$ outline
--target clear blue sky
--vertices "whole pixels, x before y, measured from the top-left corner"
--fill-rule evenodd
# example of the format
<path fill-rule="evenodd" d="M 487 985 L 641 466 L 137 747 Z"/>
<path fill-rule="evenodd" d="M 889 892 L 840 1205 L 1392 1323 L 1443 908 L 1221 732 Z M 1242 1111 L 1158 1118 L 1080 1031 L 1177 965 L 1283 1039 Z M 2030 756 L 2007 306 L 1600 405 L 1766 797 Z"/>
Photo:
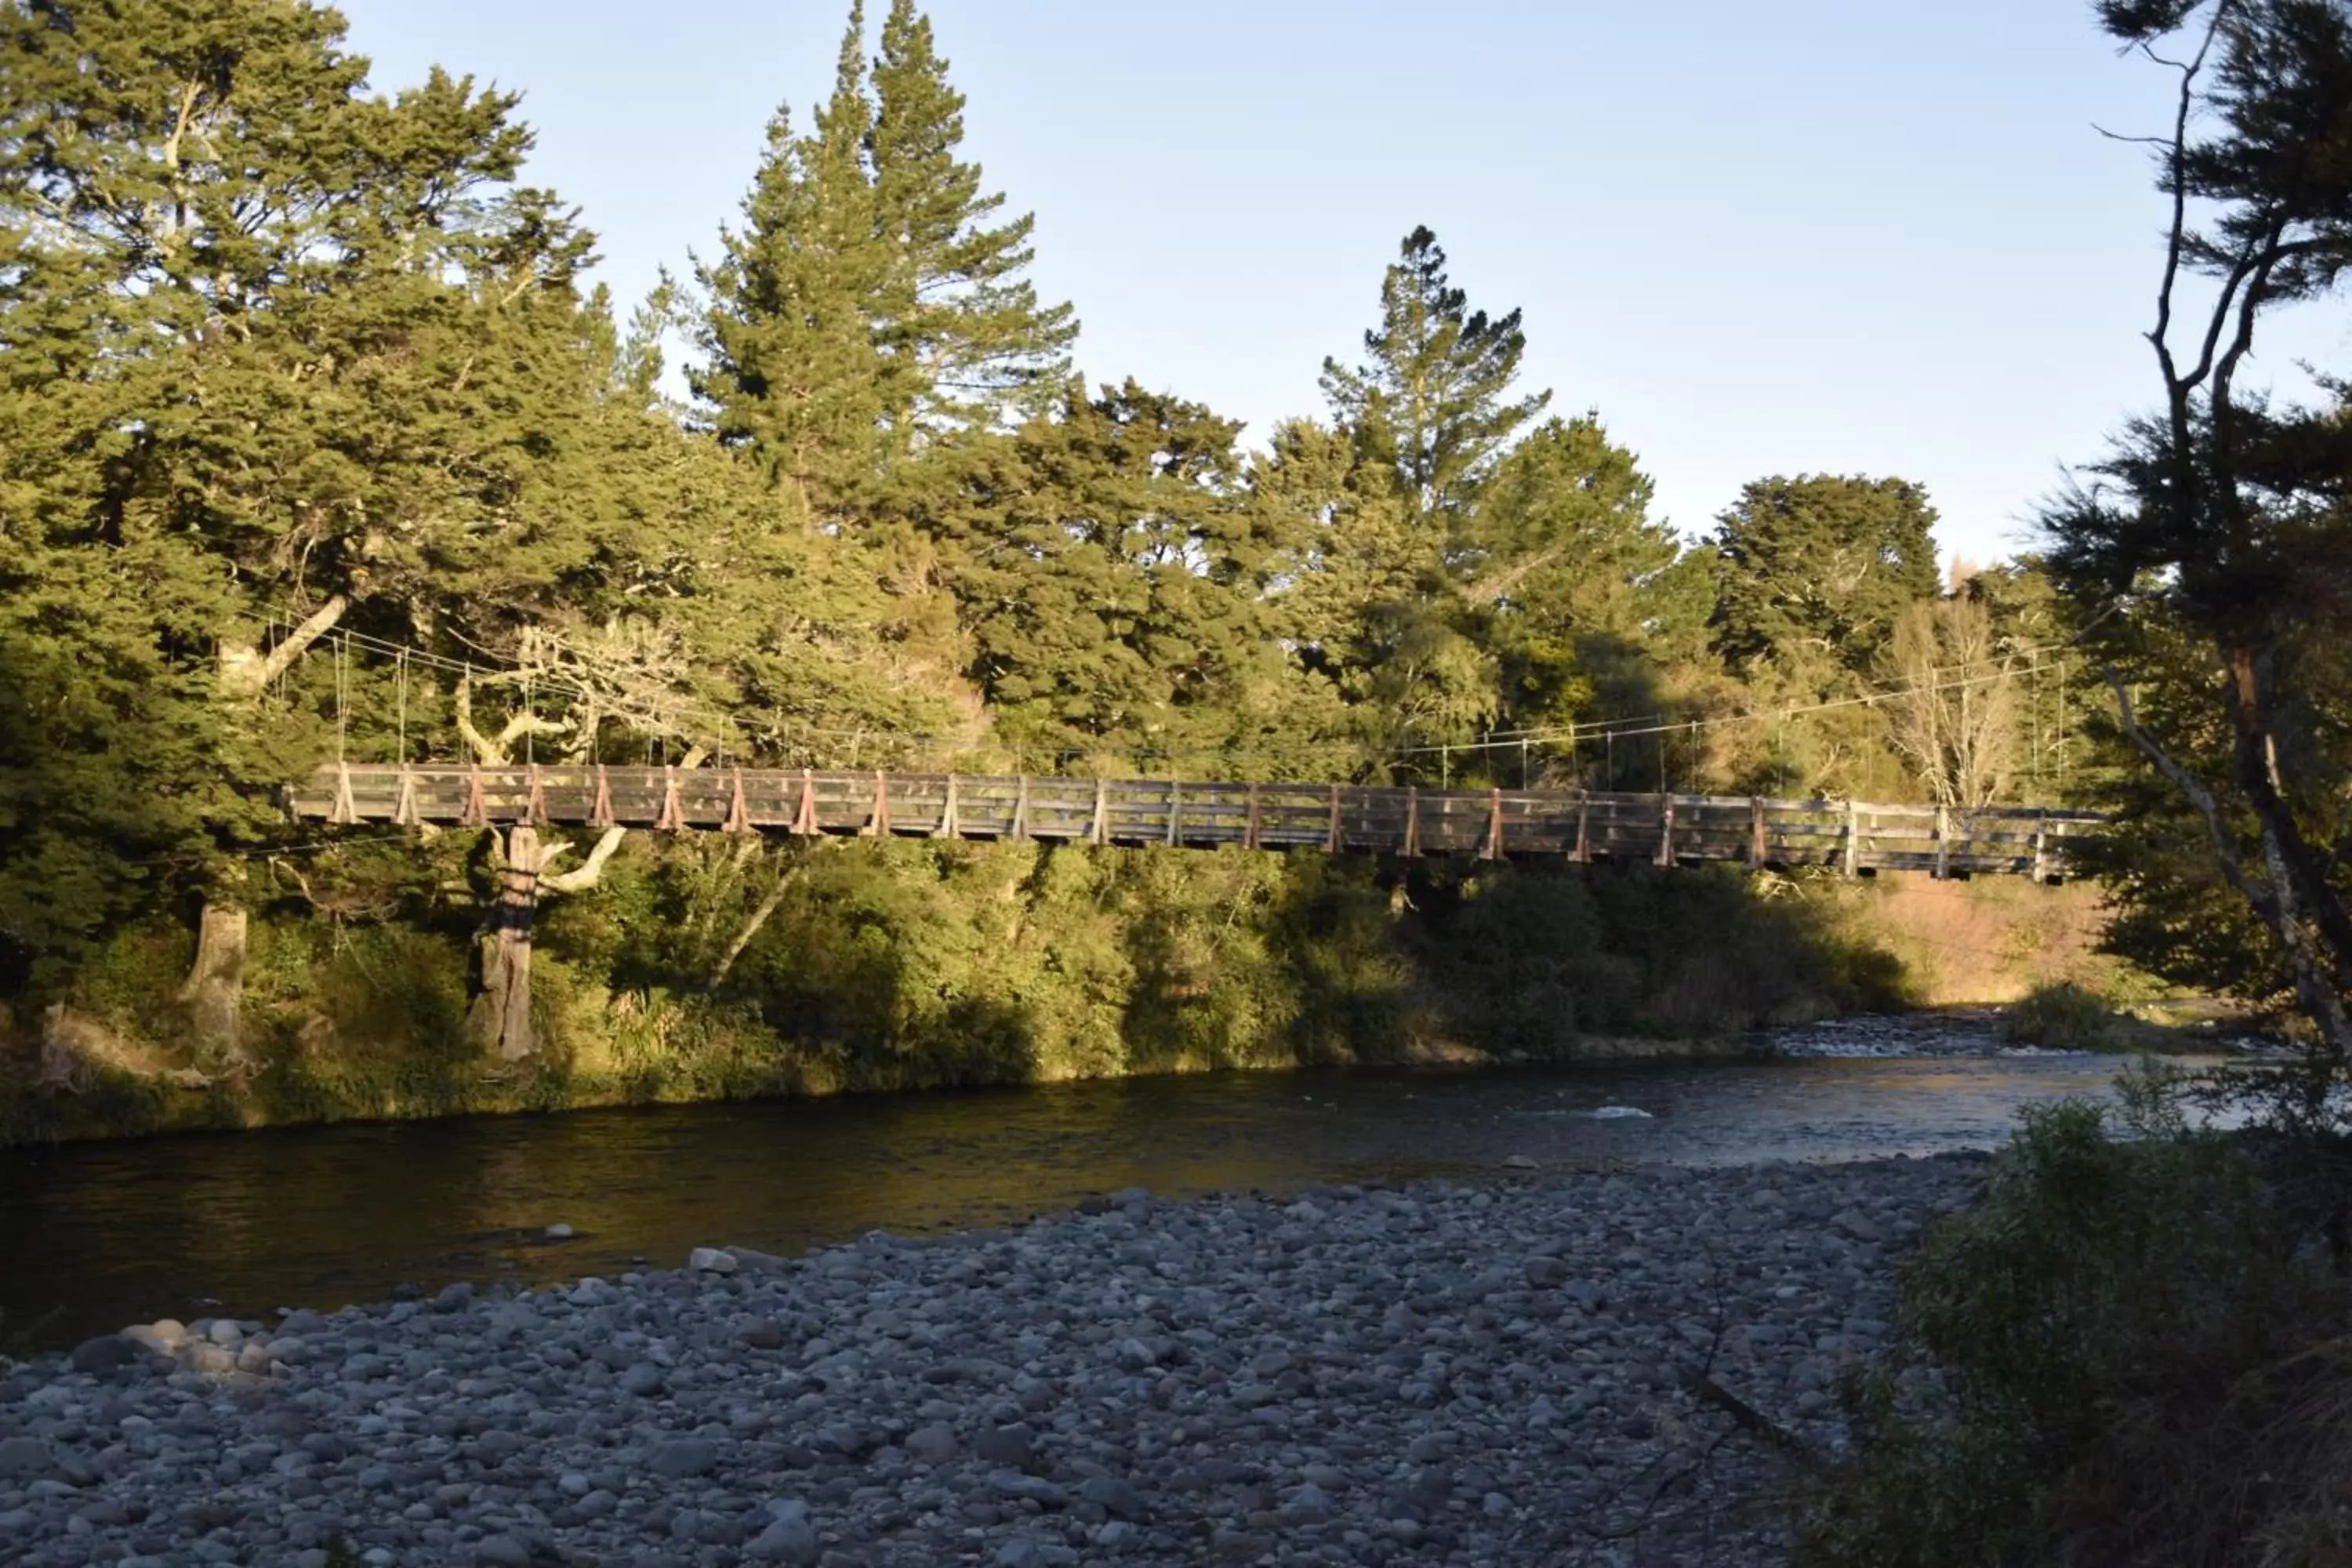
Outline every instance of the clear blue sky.
<path fill-rule="evenodd" d="M 1321 358 L 1356 353 L 1399 237 L 1419 222 L 1434 228 L 1475 307 L 1526 311 L 1526 377 L 1566 413 L 1593 407 L 1657 479 L 1660 513 L 1695 534 L 1753 477 L 1801 470 L 1902 475 L 1930 487 L 1947 548 L 1980 561 L 2016 549 L 2030 509 L 2152 385 L 2145 344 L 2162 212 L 2138 150 L 2102 140 L 2091 127 L 2153 131 L 2165 121 L 2167 82 L 2095 33 L 2087 0 L 1994 0 L 1952 8 L 1904 0 L 1454 1 L 1445 7 L 1331 0 L 1196 0 L 1150 7 L 1094 0 L 934 0 L 929 14 L 968 107 L 965 152 L 1037 226 L 1037 284 L 1079 310 L 1079 365 L 1095 380 L 1132 375 L 1265 428 L 1284 415 L 1318 412 Z M 622 311 L 733 217 L 777 102 L 803 114 L 828 88 L 846 0 L 681 0 L 664 8 L 604 0 L 344 0 L 354 48 L 373 58 L 379 90 L 414 81 L 434 62 L 519 89 L 540 142 L 529 175 L 584 209 Z M 2268 366 L 2341 357 L 2348 341 L 2341 311 L 2307 310 L 2269 335 Z"/>

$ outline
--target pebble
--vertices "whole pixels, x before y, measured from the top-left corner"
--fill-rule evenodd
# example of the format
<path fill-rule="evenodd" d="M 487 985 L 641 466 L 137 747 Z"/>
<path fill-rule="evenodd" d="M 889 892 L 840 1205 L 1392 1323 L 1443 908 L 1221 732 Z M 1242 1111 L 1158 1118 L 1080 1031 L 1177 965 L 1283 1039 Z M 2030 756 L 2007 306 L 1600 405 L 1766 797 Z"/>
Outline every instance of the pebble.
<path fill-rule="evenodd" d="M 919 1565 L 1294 1562 L 1457 1564 L 1786 1563 L 1780 1514 L 1755 1502 L 1776 1458 L 1683 1385 L 1696 1367 L 1805 1441 L 1834 1452 L 1845 1437 L 1834 1393 L 1849 1362 L 1885 1339 L 1895 1265 L 1926 1216 L 1968 1199 L 1982 1161 L 1952 1159 L 1505 1177 L 1168 1203 L 1134 1189 L 1015 1228 L 913 1242 L 877 1235 L 789 1261 L 698 1247 L 685 1268 L 520 1292 L 464 1289 L 261 1324 L 157 1321 L 19 1367 L 0 1382 L 0 1535 L 10 1567 L 354 1561 L 380 1568 L 584 1563 L 721 1568 L 739 1563 Z M 1677 1477 L 1670 1507 L 1645 1500 L 1644 1478 Z"/>

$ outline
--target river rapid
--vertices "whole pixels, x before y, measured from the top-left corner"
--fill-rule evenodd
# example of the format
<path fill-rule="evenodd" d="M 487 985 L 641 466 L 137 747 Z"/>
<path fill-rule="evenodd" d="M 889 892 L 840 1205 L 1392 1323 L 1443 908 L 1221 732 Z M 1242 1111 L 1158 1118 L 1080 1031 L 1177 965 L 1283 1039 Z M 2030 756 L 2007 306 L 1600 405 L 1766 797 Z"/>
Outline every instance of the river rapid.
<path fill-rule="evenodd" d="M 1759 1037 L 1769 1057 L 1726 1062 L 1251 1073 L 745 1104 L 719 1104 L 168 1137 L 0 1152 L 0 1348 L 57 1346 L 156 1317 L 266 1319 L 280 1308 L 331 1309 L 462 1279 L 529 1285 L 679 1263 L 692 1246 L 724 1244 L 787 1256 L 883 1230 L 911 1237 L 1016 1224 L 1104 1193 L 1141 1187 L 1162 1198 L 1296 1191 L 1318 1184 L 1487 1181 L 1651 1165 L 1705 1167 L 1927 1155 L 1998 1144 L 2023 1104 L 2107 1090 L 2113 1058 L 2000 1055 L 1985 1016 L 1854 1021 Z"/>

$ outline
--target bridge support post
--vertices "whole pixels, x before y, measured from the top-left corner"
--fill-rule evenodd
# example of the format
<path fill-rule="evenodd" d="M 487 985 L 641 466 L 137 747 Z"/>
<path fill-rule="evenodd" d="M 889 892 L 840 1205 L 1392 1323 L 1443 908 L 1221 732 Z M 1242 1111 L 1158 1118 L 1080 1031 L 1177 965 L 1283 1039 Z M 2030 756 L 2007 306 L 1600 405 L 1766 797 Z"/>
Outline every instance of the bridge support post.
<path fill-rule="evenodd" d="M 461 824 L 469 826 L 486 826 L 488 819 L 483 781 L 479 764 L 469 764 L 467 801 L 461 815 Z"/>
<path fill-rule="evenodd" d="M 868 820 L 861 831 L 861 837 L 886 837 L 891 835 L 887 775 L 878 769 L 875 775 L 875 800 Z"/>
<path fill-rule="evenodd" d="M 730 807 L 723 827 L 724 831 L 734 834 L 750 834 L 755 830 L 750 817 L 741 768 L 738 767 L 732 771 Z"/>
<path fill-rule="evenodd" d="M 685 827 L 681 801 L 676 770 L 673 766 L 665 764 L 663 771 L 663 801 L 656 825 L 656 831 L 682 831 Z"/>
<path fill-rule="evenodd" d="M 523 821 L 535 826 L 546 826 L 548 820 L 545 804 L 543 780 L 540 766 L 534 763 L 528 767 L 528 792 Z"/>
<path fill-rule="evenodd" d="M 347 826 L 356 824 L 360 819 L 353 797 L 348 764 L 338 762 L 336 800 L 330 819 L 331 824 Z"/>

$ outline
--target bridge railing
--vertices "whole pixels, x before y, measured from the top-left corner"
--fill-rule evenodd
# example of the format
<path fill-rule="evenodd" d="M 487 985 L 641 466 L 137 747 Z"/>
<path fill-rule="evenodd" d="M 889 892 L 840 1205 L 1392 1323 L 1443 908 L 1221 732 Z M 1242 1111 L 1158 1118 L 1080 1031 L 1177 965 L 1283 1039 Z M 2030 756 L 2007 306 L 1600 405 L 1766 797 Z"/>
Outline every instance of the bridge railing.
<path fill-rule="evenodd" d="M 2032 806 L 1991 806 L 1962 811 L 1919 805 L 1692 795 L 1530 790 L 1443 790 L 1370 785 L 725 768 L 331 764 L 289 794 L 296 816 L 341 823 L 563 824 L 658 829 L 1037 840 L 1138 847 L 1289 848 L 1412 855 L 1559 856 L 1578 861 L 1739 862 L 1761 866 L 1925 870 L 1937 875 L 2021 874 L 2046 880 L 2065 875 L 2068 840 L 2100 830 L 2096 814 Z"/>

